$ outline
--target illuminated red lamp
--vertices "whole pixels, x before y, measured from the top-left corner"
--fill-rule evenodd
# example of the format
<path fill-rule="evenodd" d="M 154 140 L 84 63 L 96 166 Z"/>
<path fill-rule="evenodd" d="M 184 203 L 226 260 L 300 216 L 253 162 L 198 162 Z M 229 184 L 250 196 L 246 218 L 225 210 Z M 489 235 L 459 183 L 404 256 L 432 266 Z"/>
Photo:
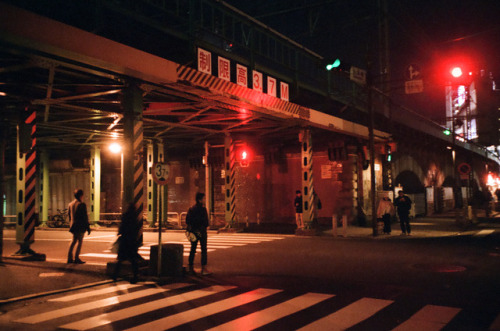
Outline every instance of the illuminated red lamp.
<path fill-rule="evenodd" d="M 453 67 L 450 72 L 453 77 L 458 78 L 462 76 L 463 74 L 463 72 L 461 68 L 459 67 Z"/>
<path fill-rule="evenodd" d="M 239 162 L 241 167 L 248 167 L 252 159 L 252 154 L 250 150 L 246 146 L 239 149 L 236 156 L 236 160 Z"/>

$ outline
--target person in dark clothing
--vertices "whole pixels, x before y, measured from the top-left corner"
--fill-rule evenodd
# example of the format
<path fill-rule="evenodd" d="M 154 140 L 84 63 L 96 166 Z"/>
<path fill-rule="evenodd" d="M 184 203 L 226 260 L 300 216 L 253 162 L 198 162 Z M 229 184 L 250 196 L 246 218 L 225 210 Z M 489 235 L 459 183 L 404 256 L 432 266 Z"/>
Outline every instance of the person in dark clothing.
<path fill-rule="evenodd" d="M 81 264 L 86 263 L 79 258 L 85 232 L 88 232 L 89 236 L 91 232 L 88 217 L 86 205 L 83 201 L 84 193 L 82 189 L 77 189 L 74 193 L 75 200 L 71 202 L 68 206 L 68 215 L 70 223 L 70 229 L 69 231 L 73 234 L 73 238 L 69 248 L 68 253 L 67 263 L 72 263 Z M 75 253 L 75 257 L 73 260 L 73 250 L 76 244 L 77 247 Z"/>
<path fill-rule="evenodd" d="M 302 195 L 300 190 L 296 190 L 296 196 L 294 202 L 295 209 L 296 215 L 296 220 L 297 228 L 300 229 L 304 228 L 303 217 L 303 204 Z"/>
<path fill-rule="evenodd" d="M 194 265 L 194 260 L 198 242 L 200 242 L 201 250 L 201 264 L 202 266 L 201 275 L 209 275 L 211 274 L 207 268 L 207 228 L 209 224 L 208 215 L 207 210 L 204 205 L 205 201 L 205 193 L 197 193 L 195 198 L 197 202 L 188 211 L 186 218 L 187 230 L 190 232 L 195 234 L 196 238 L 194 241 L 191 241 L 191 248 L 189 256 L 189 272 L 193 275 L 195 274 Z"/>
<path fill-rule="evenodd" d="M 121 222 L 118 233 L 119 237 L 118 260 L 112 277 L 114 281 L 116 281 L 123 261 L 127 260 L 131 262 L 133 273 L 133 277 L 130 282 L 133 284 L 137 282 L 138 278 L 138 262 L 137 260 L 139 244 L 139 234 L 142 227 L 142 221 L 137 220 L 137 211 L 134 204 L 130 203 L 126 211 L 122 216 Z"/>
<path fill-rule="evenodd" d="M 402 232 L 402 235 L 411 235 L 411 229 L 409 221 L 409 213 L 411 208 L 412 202 L 410 198 L 404 194 L 404 193 L 401 189 L 398 193 L 398 197 L 395 199 L 394 204 L 396 206 Z"/>

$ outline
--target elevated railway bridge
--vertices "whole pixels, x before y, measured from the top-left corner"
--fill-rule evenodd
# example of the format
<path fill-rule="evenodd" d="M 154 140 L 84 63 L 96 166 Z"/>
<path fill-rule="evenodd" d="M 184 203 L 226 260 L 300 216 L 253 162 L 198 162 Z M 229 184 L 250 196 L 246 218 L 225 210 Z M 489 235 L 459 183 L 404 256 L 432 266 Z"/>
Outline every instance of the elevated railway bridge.
<path fill-rule="evenodd" d="M 0 1 L 0 101 L 2 133 L 3 213 L 17 225 L 17 242 L 26 250 L 33 241 L 38 218 L 41 227 L 57 209 L 63 209 L 71 199 L 71 193 L 77 186 L 84 189 L 92 223 L 97 224 L 107 215 L 120 213 L 123 205 L 133 202 L 151 227 L 166 219 L 167 211 L 179 216 L 191 205 L 195 191 L 205 191 L 213 224 L 221 226 L 242 223 L 294 223 L 293 193 L 299 188 L 303 191 L 304 217 L 307 222 L 331 220 L 332 215 L 347 215 L 350 222 L 358 222 L 370 208 L 370 172 L 368 168 L 367 89 L 343 74 L 323 71 L 322 57 L 221 1 L 190 0 L 186 1 L 76 1 L 70 2 Z M 405 108 L 396 106 L 388 114 L 386 96 L 373 89 L 372 107 L 375 111 L 375 167 L 377 192 L 402 187 L 417 197 L 419 213 L 431 213 L 454 206 L 456 200 L 446 187 L 455 185 L 456 164 L 467 163 L 471 169 L 469 179 L 480 185 L 489 171 L 498 171 L 498 158 L 484 148 L 443 135 L 442 127 Z M 168 185 L 160 186 L 153 181 L 153 165 L 158 162 L 169 163 L 170 173 Z M 123 151 L 113 156 L 107 147 L 118 142 Z M 392 162 L 387 162 L 388 145 L 391 149 Z M 321 199 L 323 209 L 317 210 L 317 196 Z"/>

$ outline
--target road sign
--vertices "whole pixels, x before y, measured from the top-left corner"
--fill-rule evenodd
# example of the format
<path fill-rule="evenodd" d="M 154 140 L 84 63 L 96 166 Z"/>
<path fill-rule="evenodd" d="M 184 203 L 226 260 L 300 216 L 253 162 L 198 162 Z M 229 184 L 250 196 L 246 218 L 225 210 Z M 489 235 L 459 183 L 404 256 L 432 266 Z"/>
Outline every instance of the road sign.
<path fill-rule="evenodd" d="M 162 163 L 155 163 L 154 162 L 152 171 L 153 173 L 153 178 L 154 182 L 160 185 L 166 185 L 169 179 L 170 173 L 170 168 L 168 164 Z"/>
<path fill-rule="evenodd" d="M 406 79 L 410 81 L 420 79 L 421 77 L 421 72 L 419 68 L 419 67 L 414 64 L 409 64 L 406 69 L 405 74 Z"/>
<path fill-rule="evenodd" d="M 408 94 L 422 93 L 423 91 L 423 80 L 419 79 L 415 80 L 407 81 L 405 83 L 405 93 Z"/>
<path fill-rule="evenodd" d="M 367 74 L 366 70 L 365 70 L 352 66 L 350 69 L 350 78 L 351 80 L 363 85 L 366 84 L 366 74 Z"/>
<path fill-rule="evenodd" d="M 471 166 L 467 163 L 461 163 L 458 167 L 458 172 L 462 175 L 468 175 L 471 171 Z"/>
<path fill-rule="evenodd" d="M 418 66 L 414 64 L 411 64 L 406 67 L 405 74 L 406 81 L 405 82 L 405 93 L 407 94 L 411 94 L 422 93 L 423 91 L 423 81 L 421 78 L 421 72 Z"/>

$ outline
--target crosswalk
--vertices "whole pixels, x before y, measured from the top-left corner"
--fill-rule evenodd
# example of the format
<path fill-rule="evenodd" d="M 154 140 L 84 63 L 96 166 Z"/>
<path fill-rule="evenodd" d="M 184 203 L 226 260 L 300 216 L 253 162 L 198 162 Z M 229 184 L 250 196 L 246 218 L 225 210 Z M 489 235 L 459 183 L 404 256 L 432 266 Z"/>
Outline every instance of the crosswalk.
<path fill-rule="evenodd" d="M 467 311 L 458 307 L 451 307 L 435 305 L 409 305 L 411 311 L 403 312 L 399 309 L 390 309 L 399 304 L 394 300 L 365 297 L 344 298 L 340 295 L 313 292 L 299 293 L 281 289 L 259 288 L 251 289 L 228 285 L 211 285 L 179 282 L 161 286 L 153 283 L 133 284 L 110 284 L 95 288 L 57 295 L 47 300 L 44 305 L 34 310 L 21 307 L 8 313 L 15 317 L 10 320 L 15 329 L 22 329 L 30 325 L 37 329 L 90 330 L 164 330 L 181 327 L 187 329 L 220 330 L 252 330 L 263 327 L 267 329 L 310 330 L 344 330 L 363 323 L 362 329 L 381 329 L 381 325 L 369 325 L 380 318 L 379 313 L 388 321 L 397 321 L 397 324 L 389 322 L 382 329 L 402 331 L 409 330 L 424 330 L 429 331 L 440 330 L 445 327 L 453 329 L 457 326 L 452 324 L 455 319 L 466 320 L 470 318 Z M 487 330 L 500 330 L 500 314 L 496 313 L 489 317 Z"/>
<path fill-rule="evenodd" d="M 275 241 L 284 239 L 287 236 L 281 235 L 235 234 L 209 234 L 207 244 L 207 250 L 209 253 L 219 249 L 226 249 L 230 248 Z M 117 255 L 108 249 L 98 253 L 88 253 L 80 254 L 81 257 L 88 257 L 106 260 L 111 260 L 116 259 Z M 186 258 L 189 255 L 191 244 L 186 238 L 180 240 L 164 242 L 171 244 L 181 244 L 184 246 L 184 250 L 183 254 Z M 145 259 L 149 259 L 150 253 L 150 247 L 158 243 L 146 243 L 139 248 L 139 254 Z M 197 253 L 201 252 L 200 246 L 198 243 Z"/>

